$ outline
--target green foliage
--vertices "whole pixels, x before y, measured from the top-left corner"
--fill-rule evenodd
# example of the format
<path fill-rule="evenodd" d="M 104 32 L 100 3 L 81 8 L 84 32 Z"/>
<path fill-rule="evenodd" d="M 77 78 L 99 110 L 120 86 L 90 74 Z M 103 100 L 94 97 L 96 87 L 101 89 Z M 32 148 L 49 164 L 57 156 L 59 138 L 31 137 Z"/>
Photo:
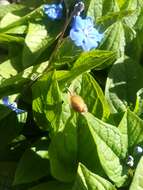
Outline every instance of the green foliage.
<path fill-rule="evenodd" d="M 5 190 L 92 190 L 139 190 L 143 189 L 143 176 L 142 174 L 143 152 L 137 152 L 137 147 L 143 148 L 143 62 L 143 0 L 83 0 L 86 9 L 80 14 L 83 16 L 90 16 L 94 19 L 94 23 L 97 30 L 104 34 L 102 41 L 96 49 L 85 52 L 70 39 L 69 34 L 72 23 L 72 12 L 76 3 L 72 0 L 63 0 L 63 17 L 59 20 L 50 20 L 44 12 L 44 7 L 45 3 L 51 4 L 53 1 L 35 0 L 23 0 L 18 4 L 14 3 L 0 6 L 0 123 L 0 189 Z M 87 106 L 87 112 L 79 110 L 83 107 Z M 9 97 L 9 103 L 4 101 L 3 97 Z M 17 110 L 24 110 L 24 113 L 17 114 Z M 129 160 L 130 156 L 134 157 L 133 164 Z"/>

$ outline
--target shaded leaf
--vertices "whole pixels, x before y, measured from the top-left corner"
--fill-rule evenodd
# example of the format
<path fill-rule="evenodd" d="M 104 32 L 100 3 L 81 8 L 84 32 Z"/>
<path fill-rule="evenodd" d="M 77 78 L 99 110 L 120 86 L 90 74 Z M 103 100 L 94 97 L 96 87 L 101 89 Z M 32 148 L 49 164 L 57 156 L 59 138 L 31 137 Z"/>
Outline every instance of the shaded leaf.
<path fill-rule="evenodd" d="M 2 105 L 0 105 L 0 149 L 4 149 L 16 136 L 18 136 L 20 130 L 17 118 L 15 112 L 12 111 L 8 108 Z"/>
<path fill-rule="evenodd" d="M 15 175 L 14 181 L 14 185 L 29 183 L 37 180 L 45 176 L 49 176 L 50 172 L 48 150 L 49 142 L 46 140 L 41 140 L 34 144 L 31 148 L 30 148 L 26 150 L 21 158 L 20 162 L 18 164 Z"/>
<path fill-rule="evenodd" d="M 110 106 L 111 112 L 115 113 L 125 111 L 127 108 L 127 106 L 131 106 L 134 107 L 136 98 L 136 94 L 139 89 L 143 87 L 142 82 L 143 69 L 139 64 L 134 62 L 132 59 L 128 58 L 124 59 L 126 60 L 121 59 L 116 62 L 112 67 L 108 75 L 106 86 L 105 95 Z"/>
<path fill-rule="evenodd" d="M 72 185 L 67 183 L 63 183 L 56 181 L 48 181 L 50 182 L 40 184 L 30 189 L 31 190 L 48 190 L 46 189 L 53 190 L 71 190 Z"/>
<path fill-rule="evenodd" d="M 70 117 L 66 123 L 64 130 L 56 134 L 52 139 L 49 150 L 50 163 L 51 169 L 52 176 L 59 180 L 63 182 L 69 182 L 73 181 L 76 173 L 77 163 L 77 135 L 76 118 L 74 115 Z"/>

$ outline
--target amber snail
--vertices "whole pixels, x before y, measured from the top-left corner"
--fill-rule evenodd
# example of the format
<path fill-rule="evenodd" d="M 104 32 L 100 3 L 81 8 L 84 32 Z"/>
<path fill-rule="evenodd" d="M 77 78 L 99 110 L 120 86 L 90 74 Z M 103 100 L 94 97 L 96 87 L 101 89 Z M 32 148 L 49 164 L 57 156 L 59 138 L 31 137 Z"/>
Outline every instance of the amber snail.
<path fill-rule="evenodd" d="M 80 113 L 86 113 L 88 110 L 87 106 L 81 96 L 78 95 L 74 93 L 70 93 L 72 92 L 68 90 L 69 92 L 69 98 L 71 107 L 76 111 Z"/>

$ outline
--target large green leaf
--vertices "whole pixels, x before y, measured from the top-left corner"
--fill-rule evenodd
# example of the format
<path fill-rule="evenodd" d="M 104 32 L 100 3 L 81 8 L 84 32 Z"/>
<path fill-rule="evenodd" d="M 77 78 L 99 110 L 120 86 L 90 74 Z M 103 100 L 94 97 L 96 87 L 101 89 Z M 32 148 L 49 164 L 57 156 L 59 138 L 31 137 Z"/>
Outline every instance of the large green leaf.
<path fill-rule="evenodd" d="M 14 181 L 14 185 L 22 184 L 26 183 L 30 183 L 39 179 L 45 176 L 49 176 L 50 172 L 49 159 L 48 153 L 48 149 L 49 143 L 47 139 L 40 140 L 34 144 L 31 148 L 29 148 L 26 150 L 21 158 L 20 162 L 18 164 L 15 175 Z"/>
<path fill-rule="evenodd" d="M 143 76 L 143 69 L 139 64 L 134 62 L 132 59 L 128 58 L 124 59 L 126 60 L 122 59 L 118 60 L 112 67 L 109 73 L 107 80 L 105 93 L 107 100 L 109 103 L 111 110 L 111 112 L 115 113 L 119 112 L 124 111 L 127 109 L 127 106 L 131 106 L 134 107 L 136 98 L 136 94 L 139 89 L 142 88 L 143 84 L 142 85 L 143 81 L 142 74 Z"/>
<path fill-rule="evenodd" d="M 143 156 L 142 156 L 137 166 L 134 176 L 133 180 L 129 189 L 130 190 L 143 190 L 143 171 L 142 173 L 143 169 Z"/>
<path fill-rule="evenodd" d="M 68 120 L 65 126 L 64 130 L 56 134 L 52 139 L 49 150 L 50 163 L 51 169 L 52 176 L 59 180 L 65 182 L 69 182 L 73 181 L 76 174 L 77 164 L 77 132 L 76 119 L 75 114 L 68 119 Z"/>
<path fill-rule="evenodd" d="M 56 73 L 54 72 L 49 72 L 48 75 L 39 80 L 34 84 L 32 89 L 33 93 L 33 109 L 35 117 L 40 126 L 46 128 L 44 129 L 49 130 L 52 132 L 56 132 L 59 130 L 60 124 L 60 118 L 62 106 L 62 100 L 56 77 Z M 46 122 L 44 124 L 43 122 L 43 118 Z M 50 127 L 51 125 L 51 129 Z"/>
<path fill-rule="evenodd" d="M 75 63 L 74 64 L 73 68 L 68 72 L 64 75 L 60 76 L 58 80 L 59 80 L 60 85 L 64 86 L 65 84 L 70 82 L 78 76 L 83 73 L 89 70 L 94 69 L 98 70 L 103 69 L 109 66 L 115 61 L 116 57 L 115 53 L 114 53 L 110 51 L 96 50 L 92 50 L 94 51 L 86 52 L 82 53 Z"/>
<path fill-rule="evenodd" d="M 124 115 L 119 125 L 119 129 L 123 135 L 125 139 L 125 140 L 127 143 L 129 148 L 135 146 L 143 141 L 143 120 L 142 120 L 135 114 L 128 109 Z"/>
<path fill-rule="evenodd" d="M 23 71 L 12 77 L 1 81 L 0 86 L 0 97 L 2 97 L 8 95 L 17 93 L 23 90 L 23 87 L 27 88 L 26 87 L 25 85 L 28 84 L 33 81 L 38 77 L 41 76 L 41 75 L 47 66 L 48 66 L 49 62 L 44 62 L 40 64 L 35 66 L 32 66 L 28 68 Z"/>
<path fill-rule="evenodd" d="M 73 190 L 90 190 L 88 189 L 93 190 L 116 190 L 115 186 L 110 183 L 110 182 L 99 176 L 93 173 L 84 166 L 83 164 L 79 163 L 78 171 L 77 176 L 75 180 L 75 183 L 72 189 Z"/>
<path fill-rule="evenodd" d="M 94 139 L 88 127 L 86 122 L 84 122 L 82 116 L 78 119 L 78 148 L 78 161 L 82 163 L 89 169 L 93 172 L 101 176 L 105 176 L 105 173 L 102 167 L 98 156 L 97 149 Z"/>
<path fill-rule="evenodd" d="M 23 51 L 23 55 L 22 60 L 24 68 L 26 68 L 32 65 L 39 57 L 44 50 L 55 40 L 57 35 L 59 31 L 59 27 L 55 28 L 55 32 L 53 29 L 54 25 L 50 25 L 50 22 L 48 25 L 48 29 L 46 26 L 43 22 L 30 23 L 29 25 L 27 34 L 25 39 L 25 43 Z M 51 27 L 51 31 L 50 29 Z"/>
<path fill-rule="evenodd" d="M 49 190 L 47 189 L 52 190 L 71 190 L 72 186 L 71 184 L 58 182 L 59 181 L 50 181 L 48 182 L 42 183 L 34 187 L 29 189 L 30 190 Z"/>
<path fill-rule="evenodd" d="M 100 120 L 96 118 L 91 114 L 90 113 L 86 113 L 82 116 L 84 116 L 86 120 L 91 134 L 97 148 L 98 155 L 102 166 L 105 172 L 112 181 L 119 187 L 120 187 L 126 182 L 127 178 L 127 173 L 125 170 L 125 169 L 121 163 L 121 160 L 125 158 L 126 156 L 127 151 L 127 147 L 126 142 L 117 128 L 113 126 L 103 122 Z"/>

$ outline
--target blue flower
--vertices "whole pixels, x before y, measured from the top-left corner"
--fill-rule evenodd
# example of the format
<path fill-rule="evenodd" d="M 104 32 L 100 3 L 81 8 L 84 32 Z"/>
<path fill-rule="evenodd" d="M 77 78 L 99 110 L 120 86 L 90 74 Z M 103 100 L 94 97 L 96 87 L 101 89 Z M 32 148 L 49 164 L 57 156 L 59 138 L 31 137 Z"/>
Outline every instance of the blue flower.
<path fill-rule="evenodd" d="M 59 4 L 53 4 L 49 5 L 49 4 L 44 5 L 44 11 L 47 16 L 51 19 L 53 20 L 57 19 L 61 19 L 62 15 L 62 13 L 63 7 L 61 3 Z"/>
<path fill-rule="evenodd" d="M 8 97 L 4 97 L 2 100 L 4 105 L 6 106 L 17 113 L 18 114 L 24 113 L 25 111 L 17 108 L 17 103 L 15 102 L 11 103 L 9 102 L 9 98 Z"/>
<path fill-rule="evenodd" d="M 84 51 L 88 51 L 92 49 L 97 47 L 99 42 L 102 40 L 103 36 L 103 34 L 100 34 L 94 27 L 93 21 L 91 17 L 87 17 L 84 19 L 83 20 L 80 16 L 76 16 L 75 15 L 74 20 L 72 27 L 70 31 L 70 37 L 74 42 L 77 46 L 81 46 L 82 47 Z"/>

